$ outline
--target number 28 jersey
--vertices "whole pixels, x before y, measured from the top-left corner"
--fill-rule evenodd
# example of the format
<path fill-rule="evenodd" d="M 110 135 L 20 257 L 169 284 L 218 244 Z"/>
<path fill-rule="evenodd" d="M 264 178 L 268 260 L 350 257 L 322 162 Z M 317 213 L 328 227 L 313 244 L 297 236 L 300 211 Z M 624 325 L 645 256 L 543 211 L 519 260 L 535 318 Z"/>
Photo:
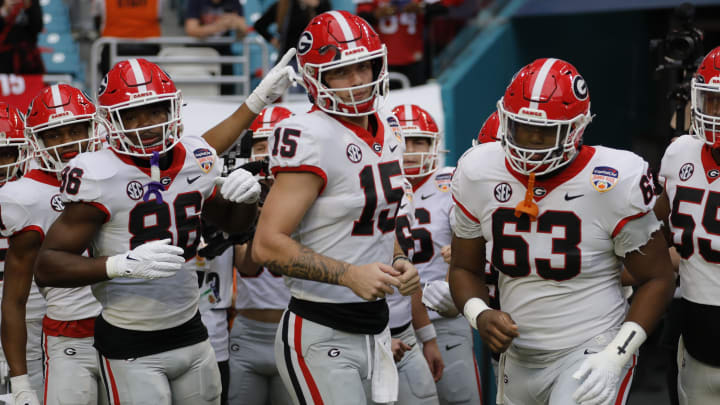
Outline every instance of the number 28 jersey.
<path fill-rule="evenodd" d="M 161 192 L 162 202 L 151 196 L 145 202 L 143 197 L 150 181 L 150 169 L 137 166 L 128 156 L 117 154 L 110 149 L 79 155 L 67 165 L 63 186 L 63 198 L 65 202 L 82 202 L 94 205 L 106 213 L 106 221 L 91 243 L 95 257 L 116 255 L 135 248 L 147 242 L 169 238 L 173 244 L 185 249 L 184 256 L 187 261 L 195 256 L 200 236 L 200 216 L 204 202 L 215 194 L 214 179 L 221 174 L 215 151 L 200 137 L 184 136 L 172 150 L 172 162 L 167 170 L 161 172 L 161 182 L 167 190 Z M 198 297 L 197 272 L 183 269 L 171 277 L 153 280 L 117 278 L 92 285 L 93 292 L 103 307 L 102 317 L 113 326 L 127 329 L 149 331 L 171 328 L 189 320 L 197 313 Z"/>
<path fill-rule="evenodd" d="M 651 211 L 656 199 L 646 162 L 633 153 L 602 147 L 584 146 L 573 161 L 558 174 L 546 180 L 536 179 L 533 195 L 540 211 L 536 221 L 530 221 L 527 215 L 515 217 L 514 209 L 525 197 L 528 178 L 513 171 L 508 167 L 500 142 L 475 146 L 461 158 L 453 178 L 452 193 L 457 204 L 455 232 L 461 238 L 483 238 L 493 246 L 489 259 L 500 273 L 499 282 L 501 309 L 511 315 L 519 327 L 519 335 L 512 344 L 524 348 L 550 351 L 574 347 L 620 324 L 626 315 L 627 305 L 620 286 L 621 257 L 645 245 L 660 224 Z"/>
<path fill-rule="evenodd" d="M 395 217 L 404 192 L 401 166 L 404 142 L 396 117 L 377 113 L 372 116 L 378 126 L 375 136 L 365 129 L 343 122 L 315 108 L 308 113 L 291 117 L 280 122 L 269 140 L 271 172 L 275 175 L 284 172 L 310 172 L 322 177 L 324 184 L 320 193 L 301 221 L 293 236 L 296 241 L 319 254 L 356 265 L 378 262 L 389 264 L 393 258 Z M 286 278 L 292 296 L 302 300 L 337 303 L 364 302 L 347 287 L 293 278 Z"/>

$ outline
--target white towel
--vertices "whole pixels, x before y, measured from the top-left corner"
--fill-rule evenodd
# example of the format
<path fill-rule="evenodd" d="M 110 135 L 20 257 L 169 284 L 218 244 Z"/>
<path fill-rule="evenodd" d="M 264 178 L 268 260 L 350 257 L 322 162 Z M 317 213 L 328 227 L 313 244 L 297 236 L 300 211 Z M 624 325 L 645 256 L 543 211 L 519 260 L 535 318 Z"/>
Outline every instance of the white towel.
<path fill-rule="evenodd" d="M 374 336 L 374 348 L 372 370 L 371 380 L 372 394 L 372 400 L 377 403 L 388 403 L 397 401 L 398 395 L 399 378 L 396 366 L 391 349 L 391 337 L 389 328 L 387 326 L 382 332 Z"/>

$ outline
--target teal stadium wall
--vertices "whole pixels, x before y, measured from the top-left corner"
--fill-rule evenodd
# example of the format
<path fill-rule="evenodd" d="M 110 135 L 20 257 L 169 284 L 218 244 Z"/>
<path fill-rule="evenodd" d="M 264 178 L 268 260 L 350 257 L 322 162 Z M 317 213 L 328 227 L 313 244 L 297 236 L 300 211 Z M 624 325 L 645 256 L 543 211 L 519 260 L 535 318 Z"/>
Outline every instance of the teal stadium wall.
<path fill-rule="evenodd" d="M 585 143 L 630 149 L 633 136 L 646 133 L 652 127 L 647 124 L 654 118 L 649 114 L 648 101 L 654 97 L 648 43 L 648 19 L 645 11 L 635 11 L 512 18 L 513 14 L 524 4 L 526 0 L 511 0 L 500 12 L 495 22 L 476 34 L 461 53 L 438 77 L 441 86 L 446 122 L 445 128 L 448 165 L 454 164 L 470 144 L 502 95 L 513 74 L 526 64 L 539 57 L 555 57 L 567 60 L 576 66 L 588 83 L 592 102 L 591 111 L 597 115 L 585 134 Z"/>

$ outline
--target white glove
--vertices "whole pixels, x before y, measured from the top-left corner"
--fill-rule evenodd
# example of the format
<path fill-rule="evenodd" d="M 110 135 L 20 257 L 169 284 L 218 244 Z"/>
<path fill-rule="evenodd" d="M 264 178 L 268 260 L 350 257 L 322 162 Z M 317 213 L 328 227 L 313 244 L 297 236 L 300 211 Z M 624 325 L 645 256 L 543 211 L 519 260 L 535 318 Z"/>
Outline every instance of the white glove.
<path fill-rule="evenodd" d="M 220 186 L 220 192 L 223 198 L 234 203 L 239 203 L 254 204 L 259 200 L 261 192 L 261 186 L 250 172 L 241 168 L 237 168 L 226 177 L 216 177 L 214 183 Z"/>
<path fill-rule="evenodd" d="M 12 394 L 15 405 L 40 405 L 36 392 L 31 387 L 29 378 L 27 374 L 10 378 Z"/>
<path fill-rule="evenodd" d="M 645 340 L 647 336 L 642 327 L 634 322 L 625 322 L 616 336 L 605 349 L 597 353 L 591 354 L 584 360 L 579 369 L 572 377 L 578 380 L 584 379 L 583 383 L 576 390 L 573 394 L 573 400 L 582 405 L 599 405 L 612 404 L 617 394 L 622 370 L 624 366 Z"/>
<path fill-rule="evenodd" d="M 106 262 L 106 273 L 110 279 L 118 277 L 148 279 L 153 279 L 173 276 L 181 267 L 186 262 L 182 256 L 185 251 L 181 248 L 170 244 L 170 239 L 163 239 L 149 242 L 141 245 L 125 253 L 109 257 Z"/>
<path fill-rule="evenodd" d="M 451 317 L 457 316 L 459 312 L 455 305 L 450 292 L 449 283 L 443 280 L 436 280 L 427 283 L 423 289 L 422 303 L 428 308 L 441 314 L 442 316 Z"/>
<path fill-rule="evenodd" d="M 295 85 L 297 83 L 295 71 L 292 66 L 287 66 L 290 61 L 295 55 L 296 51 L 294 47 L 286 52 L 282 58 L 267 74 L 245 101 L 246 106 L 255 114 L 259 114 L 267 105 L 272 103 L 282 95 L 291 84 Z"/>

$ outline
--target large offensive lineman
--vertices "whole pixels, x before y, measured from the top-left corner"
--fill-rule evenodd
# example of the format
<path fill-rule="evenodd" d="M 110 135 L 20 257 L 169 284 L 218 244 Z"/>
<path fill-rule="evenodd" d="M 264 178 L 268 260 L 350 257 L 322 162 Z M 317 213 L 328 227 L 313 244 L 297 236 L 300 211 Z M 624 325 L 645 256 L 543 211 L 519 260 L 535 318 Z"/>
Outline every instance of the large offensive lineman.
<path fill-rule="evenodd" d="M 26 282 L 30 286 L 29 290 L 13 289 L 8 291 L 10 297 L 6 301 L 13 301 L 14 305 L 3 305 L 3 311 L 18 312 L 10 314 L 10 320 L 2 320 L 6 326 L 2 328 L 4 341 L 18 338 L 26 343 L 9 355 L 7 362 L 4 355 L 0 361 L 0 377 L 2 385 L 0 392 L 5 393 L 9 376 L 14 399 L 22 401 L 37 397 L 37 392 L 42 391 L 43 383 L 41 343 L 41 325 L 45 310 L 45 301 L 32 279 L 32 272 L 28 275 L 21 272 L 4 273 L 8 259 L 12 267 L 25 262 L 25 258 L 17 256 L 15 250 L 8 256 L 8 238 L 2 236 L 0 243 L 2 243 L 0 264 L 3 269 L 3 288 L 8 281 L 22 284 Z M 33 155 L 31 143 L 24 135 L 25 126 L 22 114 L 16 109 L 5 103 L 0 103 L 0 194 L 4 193 L 5 187 L 22 177 L 27 171 L 29 163 Z M 5 226 L 0 221 L 0 230 Z"/>
<path fill-rule="evenodd" d="M 502 352 L 498 380 L 498 402 L 515 405 L 535 403 L 556 404 L 622 404 L 626 400 L 638 349 L 663 313 L 674 289 L 674 275 L 658 219 L 651 213 L 656 198 L 646 162 L 632 153 L 598 146 L 582 146 L 582 133 L 591 119 L 589 95 L 585 82 L 574 67 L 565 61 L 550 58 L 537 60 L 519 70 L 498 103 L 502 141 L 486 143 L 471 149 L 461 158 L 453 178 L 452 191 L 457 205 L 449 281 L 454 301 L 492 350 Z M 484 272 L 486 242 L 492 243 L 491 262 L 500 272 L 499 286 L 502 311 L 488 309 Z M 623 262 L 639 286 L 629 311 L 619 282 Z"/>
<path fill-rule="evenodd" d="M 717 211 L 720 204 L 720 183 L 716 182 L 720 168 L 720 47 L 716 47 L 704 58 L 691 82 L 692 135 L 681 136 L 668 146 L 661 163 L 660 177 L 665 181 L 664 193 L 659 197 L 655 210 L 658 217 L 665 221 L 668 231 L 668 241 L 677 248 L 680 258 L 679 271 L 682 296 L 681 301 L 681 338 L 678 348 L 678 397 L 680 404 L 707 405 L 717 403 L 720 396 L 720 350 L 717 345 L 720 333 L 717 320 L 720 315 L 720 281 L 717 264 L 720 260 L 718 249 L 720 228 L 717 217 Z"/>
<path fill-rule="evenodd" d="M 412 259 L 418 270 L 425 288 L 443 286 L 448 293 L 446 280 L 448 268 L 442 253 L 444 247 L 451 245 L 451 225 L 454 221 L 454 204 L 451 197 L 450 184 L 454 167 L 440 167 L 440 156 L 441 134 L 438 125 L 427 111 L 414 104 L 396 106 L 393 110 L 402 128 L 406 143 L 406 151 L 404 157 L 404 173 L 412 185 L 414 194 L 415 222 L 410 224 L 413 247 Z M 479 373 L 474 357 L 472 332 L 466 321 L 456 313 L 453 318 L 446 318 L 431 310 L 429 315 L 437 335 L 437 342 L 445 367 L 442 378 L 436 383 L 440 404 L 476 404 L 480 402 L 481 392 Z"/>
<path fill-rule="evenodd" d="M 402 135 L 395 119 L 376 110 L 387 93 L 387 72 L 386 49 L 370 26 L 360 18 L 344 11 L 330 11 L 314 17 L 298 40 L 298 58 L 303 77 L 314 105 L 310 112 L 282 120 L 270 138 L 270 165 L 275 181 L 264 205 L 252 247 L 252 260 L 286 276 L 292 297 L 277 334 L 275 346 L 278 369 L 295 403 L 328 403 L 365 404 L 370 398 L 379 403 L 396 401 L 397 396 L 397 373 L 390 349 L 387 304 L 383 298 L 397 287 L 402 294 L 411 294 L 419 285 L 417 271 L 402 253 L 394 238 L 395 216 L 403 194 L 401 161 L 404 148 Z M 399 255 L 393 264 L 393 253 Z"/>
<path fill-rule="evenodd" d="M 26 135 L 32 143 L 39 169 L 31 171 L 0 194 L 1 215 L 5 228 L 1 232 L 11 239 L 9 251 L 18 257 L 35 258 L 46 233 L 63 208 L 59 192 L 60 174 L 67 162 L 80 153 L 95 150 L 101 146 L 97 131 L 98 124 L 95 105 L 79 90 L 64 83 L 43 88 L 31 103 L 26 120 Z M 94 322 L 101 309 L 99 302 L 93 296 L 89 286 L 74 288 L 58 288 L 46 287 L 39 289 L 47 301 L 47 313 L 42 323 L 45 373 L 45 389 L 42 395 L 44 404 L 97 404 L 104 399 L 97 353 L 93 346 Z M 21 319 L 17 314 L 24 310 L 14 296 L 27 293 L 33 273 L 34 260 L 7 267 L 6 272 L 21 274 L 25 277 L 6 282 L 13 299 L 3 302 L 3 310 Z M 26 343 L 22 336 L 14 334 L 6 340 L 5 350 L 15 352 L 17 357 Z M 72 346 L 72 353 L 66 350 Z"/>
<path fill-rule="evenodd" d="M 110 122 L 109 149 L 90 154 L 81 154 L 65 168 L 60 189 L 66 204 L 65 210 L 49 230 L 36 263 L 35 274 L 41 284 L 66 287 L 90 284 L 104 308 L 95 325 L 95 346 L 101 354 L 103 372 L 111 403 L 216 404 L 220 399 L 220 378 L 214 354 L 198 312 L 197 274 L 189 271 L 178 271 L 183 263 L 195 255 L 200 235 L 200 215 L 228 231 L 242 231 L 253 223 L 259 186 L 248 172 L 238 169 L 226 179 L 217 179 L 221 169 L 213 146 L 200 137 L 190 136 L 180 137 L 182 128 L 180 116 L 181 96 L 170 78 L 157 66 L 142 59 L 132 59 L 116 64 L 106 77 L 98 93 L 99 109 Z M 84 258 L 78 254 L 91 245 L 94 258 Z M 218 196 L 215 183 L 222 185 Z M 253 112 L 259 109 L 247 105 Z"/>

